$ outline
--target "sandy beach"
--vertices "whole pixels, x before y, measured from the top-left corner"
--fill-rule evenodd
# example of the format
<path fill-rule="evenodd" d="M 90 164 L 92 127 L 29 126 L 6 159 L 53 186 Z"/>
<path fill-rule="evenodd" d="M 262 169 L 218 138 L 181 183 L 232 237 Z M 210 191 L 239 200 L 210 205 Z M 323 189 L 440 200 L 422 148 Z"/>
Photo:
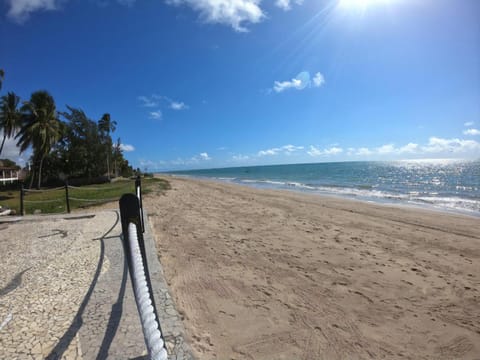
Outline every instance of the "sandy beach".
<path fill-rule="evenodd" d="M 164 195 L 147 196 L 145 202 L 155 234 L 160 259 L 177 307 L 182 316 L 192 346 L 198 359 L 368 359 L 372 358 L 407 359 L 480 359 L 480 222 L 478 218 L 407 208 L 393 207 L 284 191 L 264 190 L 207 181 L 178 178 L 168 178 L 173 188 Z"/>

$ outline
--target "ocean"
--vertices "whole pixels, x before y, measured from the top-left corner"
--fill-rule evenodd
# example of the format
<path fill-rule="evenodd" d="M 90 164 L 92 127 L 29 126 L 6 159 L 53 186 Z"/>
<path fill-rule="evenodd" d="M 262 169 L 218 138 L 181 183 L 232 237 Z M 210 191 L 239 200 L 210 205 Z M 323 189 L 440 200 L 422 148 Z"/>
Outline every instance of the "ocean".
<path fill-rule="evenodd" d="M 404 161 L 378 162 L 344 162 L 241 167 L 183 171 L 176 171 L 171 173 L 190 177 L 209 178 L 221 181 L 263 188 L 291 190 L 314 194 L 331 195 L 373 202 L 410 205 L 446 211 L 458 212 L 480 217 L 480 161 L 440 160 L 406 160 Z"/>

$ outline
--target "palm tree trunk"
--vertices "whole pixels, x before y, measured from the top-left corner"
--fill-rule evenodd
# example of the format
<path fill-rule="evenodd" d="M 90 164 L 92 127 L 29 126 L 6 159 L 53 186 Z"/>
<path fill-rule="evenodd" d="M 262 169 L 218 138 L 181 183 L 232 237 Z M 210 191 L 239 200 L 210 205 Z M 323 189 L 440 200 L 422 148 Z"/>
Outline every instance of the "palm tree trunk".
<path fill-rule="evenodd" d="M 32 166 L 31 175 L 29 187 L 27 188 L 31 189 L 32 188 L 35 175 L 35 168 L 33 164 Z"/>
<path fill-rule="evenodd" d="M 109 161 L 109 156 L 107 152 L 107 173 L 108 180 L 110 180 L 110 176 Z M 1 154 L 1 150 L 0 152 Z"/>
<path fill-rule="evenodd" d="M 0 149 L 0 154 L 1 154 L 3 149 L 6 138 L 6 134 L 4 134 L 2 143 Z"/>
<path fill-rule="evenodd" d="M 45 156 L 46 155 L 42 155 L 40 162 L 38 177 L 38 182 L 37 189 L 40 189 L 42 177 L 42 169 L 43 163 Z"/>

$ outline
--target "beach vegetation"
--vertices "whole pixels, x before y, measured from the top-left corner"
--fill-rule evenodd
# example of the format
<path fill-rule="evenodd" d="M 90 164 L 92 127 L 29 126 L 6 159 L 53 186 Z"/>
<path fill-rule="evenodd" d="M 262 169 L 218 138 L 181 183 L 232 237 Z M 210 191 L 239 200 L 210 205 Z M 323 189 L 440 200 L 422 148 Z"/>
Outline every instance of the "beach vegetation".
<path fill-rule="evenodd" d="M 0 129 L 3 134 L 3 138 L 0 147 L 0 156 L 3 150 L 6 139 L 13 137 L 20 124 L 20 113 L 18 108 L 20 99 L 14 92 L 9 92 L 8 94 L 1 97 L 0 104 Z"/>
<path fill-rule="evenodd" d="M 33 172 L 30 181 L 30 187 L 31 187 L 36 175 L 37 179 L 37 188 L 40 188 L 42 180 L 42 169 L 45 158 L 48 156 L 52 148 L 62 136 L 62 126 L 59 121 L 54 99 L 47 91 L 41 90 L 33 93 L 29 101 L 25 102 L 21 109 L 21 123 L 20 130 L 17 136 L 18 140 L 18 144 L 21 153 L 32 146 Z"/>
<path fill-rule="evenodd" d="M 46 90 L 32 92 L 30 99 L 21 103 L 21 99 L 12 91 L 0 98 L 0 130 L 3 136 L 0 148 L 0 156 L 7 139 L 14 137 L 20 153 L 30 153 L 29 161 L 25 169 L 27 176 L 26 180 L 27 188 L 31 188 L 35 183 L 37 189 L 47 186 L 57 186 L 67 181 L 73 181 L 78 185 L 107 182 L 116 177 L 129 177 L 135 174 L 133 169 L 123 155 L 121 140 L 113 141 L 112 134 L 117 129 L 117 122 L 111 118 L 110 113 L 105 113 L 98 121 L 90 119 L 82 109 L 66 105 L 66 111 L 58 111 L 53 96 Z M 0 89 L 6 73 L 0 68 Z"/>

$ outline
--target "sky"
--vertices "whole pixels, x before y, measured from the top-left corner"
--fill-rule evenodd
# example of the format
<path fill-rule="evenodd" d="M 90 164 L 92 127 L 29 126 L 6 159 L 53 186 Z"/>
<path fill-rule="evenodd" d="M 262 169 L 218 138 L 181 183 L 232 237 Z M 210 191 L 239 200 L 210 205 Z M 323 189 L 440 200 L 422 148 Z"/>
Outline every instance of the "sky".
<path fill-rule="evenodd" d="M 26 101 L 35 90 L 46 89 L 52 94 L 60 111 L 66 110 L 66 105 L 82 108 L 90 118 L 97 120 L 107 111 L 118 124 L 113 139 L 120 138 L 125 156 L 135 168 L 152 171 L 272 164 L 435 158 L 480 159 L 480 0 L 134 0 L 0 0 L 0 68 L 5 69 L 5 80 L 0 95 L 13 91 Z M 14 141 L 9 140 L 2 156 L 23 163 L 28 159 L 28 152 L 19 156 Z"/>

